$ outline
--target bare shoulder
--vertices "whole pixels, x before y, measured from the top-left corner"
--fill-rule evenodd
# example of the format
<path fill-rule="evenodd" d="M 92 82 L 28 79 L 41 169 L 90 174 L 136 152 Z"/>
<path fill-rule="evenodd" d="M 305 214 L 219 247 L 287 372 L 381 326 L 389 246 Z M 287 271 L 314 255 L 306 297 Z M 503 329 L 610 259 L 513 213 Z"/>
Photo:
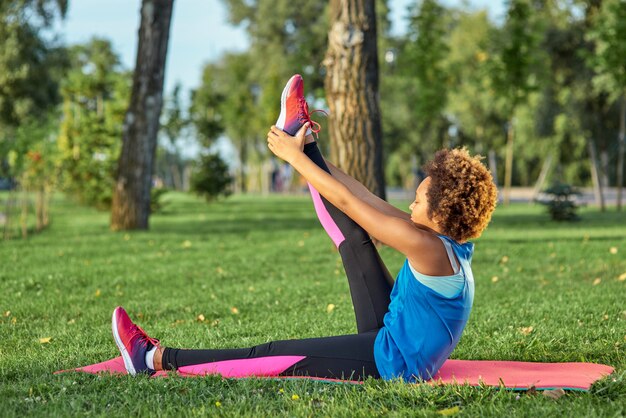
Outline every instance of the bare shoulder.
<path fill-rule="evenodd" d="M 415 241 L 416 245 L 412 249 L 409 254 L 406 254 L 409 261 L 413 267 L 420 273 L 431 276 L 446 276 L 454 274 L 446 249 L 441 239 L 434 233 L 416 228 L 416 232 Z"/>

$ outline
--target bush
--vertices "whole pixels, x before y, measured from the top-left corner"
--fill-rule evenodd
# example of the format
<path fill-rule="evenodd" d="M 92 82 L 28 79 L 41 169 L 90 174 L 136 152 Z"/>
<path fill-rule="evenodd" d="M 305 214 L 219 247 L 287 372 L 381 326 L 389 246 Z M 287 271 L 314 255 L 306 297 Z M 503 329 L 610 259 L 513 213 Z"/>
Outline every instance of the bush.
<path fill-rule="evenodd" d="M 544 193 L 552 197 L 547 201 L 541 201 L 542 204 L 546 205 L 550 214 L 552 219 L 558 221 L 574 221 L 580 219 L 576 212 L 578 208 L 578 206 L 575 201 L 575 197 L 581 194 L 578 190 L 569 184 L 560 183 L 556 183 L 544 191 Z"/>
<path fill-rule="evenodd" d="M 207 201 L 213 201 L 221 195 L 226 196 L 231 194 L 230 186 L 232 183 L 233 179 L 229 172 L 227 164 L 221 158 L 218 154 L 208 154 L 202 156 L 191 177 L 191 189 L 199 195 L 204 196 Z"/>

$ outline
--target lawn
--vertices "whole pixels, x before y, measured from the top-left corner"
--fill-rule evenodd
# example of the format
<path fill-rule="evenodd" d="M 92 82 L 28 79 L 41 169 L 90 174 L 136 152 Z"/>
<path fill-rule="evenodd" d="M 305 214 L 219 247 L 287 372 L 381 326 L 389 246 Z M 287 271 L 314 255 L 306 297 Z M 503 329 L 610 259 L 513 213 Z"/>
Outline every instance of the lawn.
<path fill-rule="evenodd" d="M 163 212 L 152 216 L 150 232 L 113 233 L 108 230 L 108 214 L 75 205 L 59 196 L 54 201 L 51 228 L 28 238 L 0 242 L 0 403 L 2 416 L 137 415 L 311 416 L 356 416 L 387 415 L 440 416 L 437 412 L 458 406 L 458 416 L 623 416 L 626 412 L 626 280 L 620 278 L 626 271 L 626 215 L 585 208 L 578 223 L 552 223 L 541 207 L 521 205 L 497 209 L 491 226 L 477 243 L 473 264 L 477 296 L 469 324 L 452 358 L 559 362 L 584 361 L 608 364 L 616 368 L 615 374 L 595 384 L 590 392 L 570 392 L 555 401 L 539 394 L 459 386 L 436 387 L 370 380 L 359 386 L 310 382 L 253 379 L 224 381 L 217 377 L 159 379 L 100 376 L 73 373 L 53 376 L 52 372 L 107 359 L 117 355 L 110 328 L 110 316 L 114 307 L 122 304 L 144 329 L 170 347 L 217 348 L 254 345 L 275 339 L 302 338 L 355 332 L 354 316 L 340 258 L 317 221 L 309 197 L 277 197 L 236 196 L 212 205 L 188 195 L 168 194 Z M 402 256 L 387 247 L 380 253 L 394 275 L 401 268 Z"/>

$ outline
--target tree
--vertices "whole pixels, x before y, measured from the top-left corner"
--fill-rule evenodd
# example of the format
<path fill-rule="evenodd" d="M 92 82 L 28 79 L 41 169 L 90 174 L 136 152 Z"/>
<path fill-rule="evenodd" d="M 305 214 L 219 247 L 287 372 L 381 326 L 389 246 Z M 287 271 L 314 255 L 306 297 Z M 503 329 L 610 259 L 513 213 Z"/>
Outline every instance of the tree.
<path fill-rule="evenodd" d="M 104 209 L 110 209 L 115 176 L 121 145 L 120 140 L 124 115 L 128 105 L 128 97 L 130 89 L 130 74 L 122 69 L 119 57 L 108 40 L 95 38 L 86 43 L 69 48 L 70 65 L 61 85 L 61 94 L 63 98 L 61 127 L 57 143 L 60 152 L 58 164 L 61 170 L 61 183 L 62 189 L 81 203 Z"/>
<path fill-rule="evenodd" d="M 589 39 L 596 42 L 595 55 L 592 60 L 597 74 L 593 80 L 594 84 L 599 90 L 607 93 L 610 102 L 620 102 L 619 133 L 617 156 L 617 211 L 621 210 L 624 172 L 624 154 L 626 146 L 626 3 L 622 0 L 604 0 L 594 20 L 594 26 L 589 35 Z"/>
<path fill-rule="evenodd" d="M 165 154 L 166 171 L 168 171 L 175 189 L 178 190 L 183 190 L 183 181 L 179 166 L 182 159 L 178 147 L 178 141 L 188 125 L 189 121 L 183 112 L 180 95 L 181 90 L 181 86 L 177 83 L 174 88 L 171 95 L 165 102 L 161 126 L 161 132 L 167 139 L 168 143 L 166 147 L 162 147 Z"/>
<path fill-rule="evenodd" d="M 496 89 L 506 100 L 508 118 L 504 189 L 504 204 L 508 205 L 510 198 L 510 191 L 512 180 L 513 162 L 514 120 L 515 112 L 519 104 L 523 102 L 534 88 L 530 75 L 535 63 L 533 55 L 538 43 L 538 31 L 533 20 L 533 10 L 529 0 L 510 0 L 508 4 L 507 16 L 503 32 L 497 34 L 498 38 L 494 39 L 495 44 L 501 43 L 498 47 L 500 54 L 493 57 L 493 66 L 492 70 Z"/>
<path fill-rule="evenodd" d="M 130 104 L 124 122 L 122 138 L 123 142 L 113 197 L 111 224 L 112 230 L 131 229 L 148 229 L 150 209 L 150 193 L 162 101 L 164 74 L 173 4 L 173 0 L 142 0 L 137 58 L 134 73 Z"/>
<path fill-rule="evenodd" d="M 226 55 L 217 63 L 207 65 L 204 69 L 201 86 L 192 92 L 192 101 L 191 112 L 193 121 L 205 147 L 210 146 L 217 137 L 223 133 L 228 137 L 237 150 L 240 164 L 238 180 L 242 193 L 247 191 L 247 163 L 252 150 L 259 141 L 259 134 L 261 127 L 255 125 L 253 118 L 255 113 L 258 85 L 254 82 L 253 61 L 249 53 L 232 53 Z M 274 109 L 279 109 L 275 104 Z"/>
<path fill-rule="evenodd" d="M 67 2 L 62 0 L 20 0 L 8 2 L 0 2 L 0 75 L 0 169 L 0 175 L 12 175 L 2 168 L 7 168 L 6 159 L 15 142 L 15 128 L 31 119 L 45 118 L 60 99 L 58 92 L 58 83 L 65 64 L 64 50 L 44 36 L 44 31 L 50 28 L 56 19 L 64 17 L 67 9 Z"/>
<path fill-rule="evenodd" d="M 374 193 L 383 198 L 385 197 L 385 185 L 383 167 L 382 131 L 379 104 L 379 84 L 375 0 L 331 0 L 330 5 L 331 21 L 328 37 L 328 48 L 324 62 L 326 67 L 325 90 L 330 111 L 329 124 L 332 157 L 338 166 L 361 182 Z"/>
<path fill-rule="evenodd" d="M 21 222 L 22 236 L 26 237 L 26 216 L 30 205 L 27 190 L 36 191 L 36 228 L 41 229 L 48 223 L 47 202 L 52 186 L 56 183 L 55 157 L 54 152 L 48 152 L 52 148 L 57 122 L 55 108 L 59 100 L 58 85 L 65 66 L 65 50 L 57 44 L 51 35 L 52 26 L 55 21 L 64 17 L 67 9 L 67 2 L 63 0 L 18 0 L 0 2 L 0 177 L 8 177 L 12 183 L 17 179 L 19 187 L 23 192 Z M 9 227 L 17 193 L 12 189 L 4 210 L 7 218 L 4 229 L 4 237 L 9 238 L 11 234 Z"/>

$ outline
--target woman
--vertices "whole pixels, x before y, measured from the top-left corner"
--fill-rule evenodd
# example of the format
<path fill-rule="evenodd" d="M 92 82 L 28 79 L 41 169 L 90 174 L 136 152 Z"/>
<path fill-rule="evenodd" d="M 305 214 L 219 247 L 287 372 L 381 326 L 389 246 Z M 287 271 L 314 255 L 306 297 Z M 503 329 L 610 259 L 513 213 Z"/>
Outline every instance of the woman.
<path fill-rule="evenodd" d="M 474 283 L 470 265 L 473 249 L 468 239 L 478 237 L 488 224 L 496 204 L 496 188 L 490 174 L 477 157 L 471 157 L 465 149 L 440 150 L 425 168 L 427 176 L 418 187 L 408 214 L 372 194 L 361 184 L 323 159 L 312 134 L 319 132 L 319 126 L 311 121 L 304 95 L 302 78 L 297 74 L 288 81 L 281 98 L 281 111 L 277 124 L 269 130 L 267 140 L 270 151 L 293 166 L 308 182 L 318 217 L 341 254 L 349 284 L 357 322 L 357 334 L 296 340 L 275 341 L 249 348 L 190 350 L 163 347 L 133 323 L 121 306 L 113 312 L 113 335 L 130 374 L 176 369 L 186 366 L 226 364 L 242 376 L 305 375 L 328 378 L 362 379 L 368 376 L 387 379 L 400 378 L 409 381 L 431 378 L 446 360 L 458 342 L 469 317 L 474 295 Z M 371 241 L 370 235 L 403 253 L 407 258 L 394 283 Z"/>

